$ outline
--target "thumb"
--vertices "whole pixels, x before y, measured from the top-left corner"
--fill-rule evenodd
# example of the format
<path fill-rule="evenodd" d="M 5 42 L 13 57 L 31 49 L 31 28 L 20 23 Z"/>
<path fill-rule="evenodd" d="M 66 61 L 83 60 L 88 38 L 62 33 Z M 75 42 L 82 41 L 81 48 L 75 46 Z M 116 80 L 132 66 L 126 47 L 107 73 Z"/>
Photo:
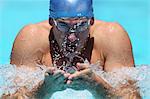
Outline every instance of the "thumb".
<path fill-rule="evenodd" d="M 77 65 L 76 65 L 79 71 L 80 70 L 81 70 L 89 68 L 89 64 L 83 63 L 77 63 Z"/>

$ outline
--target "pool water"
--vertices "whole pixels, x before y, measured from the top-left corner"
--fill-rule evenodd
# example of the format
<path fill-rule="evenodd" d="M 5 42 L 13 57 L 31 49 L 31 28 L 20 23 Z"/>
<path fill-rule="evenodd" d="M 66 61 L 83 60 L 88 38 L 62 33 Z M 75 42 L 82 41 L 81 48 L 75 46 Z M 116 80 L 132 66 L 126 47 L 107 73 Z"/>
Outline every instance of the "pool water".
<path fill-rule="evenodd" d="M 150 1 L 148 0 L 93 0 L 94 8 L 94 14 L 96 19 L 98 19 L 110 22 L 119 22 L 125 29 L 128 33 L 130 37 L 132 43 L 135 62 L 138 66 L 136 67 L 141 67 L 141 64 L 146 64 L 150 64 L 150 47 L 149 45 L 150 41 L 149 36 L 150 38 Z M 20 30 L 20 29 L 26 25 L 43 21 L 48 19 L 49 11 L 49 0 L 19 0 L 0 0 L 0 64 L 9 64 L 10 58 L 11 49 L 16 36 Z M 148 99 L 148 96 L 145 96 L 144 99 Z M 143 85 L 147 85 L 145 82 Z M 148 65 L 146 66 L 149 67 Z"/>
<path fill-rule="evenodd" d="M 132 42 L 134 55 L 135 60 L 136 64 L 150 64 L 150 46 L 148 46 L 150 42 L 149 35 L 150 37 L 150 11 L 149 0 L 97 0 L 93 0 L 94 6 L 94 12 L 96 19 L 104 20 L 105 21 L 118 22 L 125 28 L 129 35 Z M 10 54 L 14 39 L 22 27 L 29 24 L 38 22 L 49 19 L 48 18 L 49 12 L 49 0 L 21 0 L 0 0 L 0 64 L 4 64 L 9 63 L 10 58 Z"/>

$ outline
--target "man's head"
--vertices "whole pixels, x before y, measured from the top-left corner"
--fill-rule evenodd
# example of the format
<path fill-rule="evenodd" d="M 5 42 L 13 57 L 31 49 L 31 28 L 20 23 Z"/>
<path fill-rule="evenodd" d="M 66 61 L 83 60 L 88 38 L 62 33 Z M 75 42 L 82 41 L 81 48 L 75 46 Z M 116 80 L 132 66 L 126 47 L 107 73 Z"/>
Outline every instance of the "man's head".
<path fill-rule="evenodd" d="M 60 47 L 61 48 L 65 48 L 64 50 L 68 49 L 67 48 L 71 49 L 71 53 L 78 50 L 83 47 L 84 44 L 89 35 L 89 29 L 92 24 L 93 26 L 94 21 L 94 17 L 92 4 L 92 0 L 50 0 L 50 8 L 49 23 L 53 26 L 54 34 L 55 37 Z M 68 46 L 72 46 L 71 47 L 67 47 Z M 65 47 L 63 46 L 67 46 Z"/>
<path fill-rule="evenodd" d="M 93 13 L 92 0 L 50 0 L 50 13 L 49 17 L 52 18 L 56 19 L 59 18 L 66 17 L 70 18 L 77 17 L 85 17 L 92 18 L 94 16 Z"/>

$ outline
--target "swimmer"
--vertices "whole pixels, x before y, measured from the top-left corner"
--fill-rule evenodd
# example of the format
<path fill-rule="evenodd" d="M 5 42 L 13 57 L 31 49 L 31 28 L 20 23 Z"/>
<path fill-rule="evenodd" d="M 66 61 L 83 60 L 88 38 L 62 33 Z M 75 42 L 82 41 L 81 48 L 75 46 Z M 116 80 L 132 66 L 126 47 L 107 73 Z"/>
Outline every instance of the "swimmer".
<path fill-rule="evenodd" d="M 70 85 L 74 82 L 74 79 L 77 79 L 84 75 L 92 75 L 90 79 L 106 88 L 104 89 L 110 90 L 111 86 L 100 77 L 90 70 L 89 65 L 96 63 L 98 60 L 102 69 L 106 72 L 110 72 L 116 69 L 124 67 L 134 67 L 134 62 L 131 43 L 129 37 L 127 33 L 122 26 L 115 22 L 105 22 L 100 20 L 96 20 L 93 13 L 92 0 L 50 0 L 49 20 L 37 23 L 38 24 L 31 24 L 26 26 L 21 30 L 17 36 L 13 45 L 11 56 L 11 64 L 14 64 L 19 67 L 23 65 L 28 66 L 34 72 L 36 65 L 45 65 L 49 70 L 46 75 L 44 82 L 39 85 L 40 86 L 34 94 L 38 97 L 37 93 L 42 92 L 41 99 L 43 99 L 48 94 L 50 94 L 49 90 L 55 89 L 55 91 L 59 90 L 63 90 L 66 88 L 65 85 Z M 125 90 L 127 89 L 131 89 L 130 86 L 122 85 L 117 92 L 113 94 L 124 99 L 140 99 L 140 94 L 136 91 L 127 94 Z M 41 85 L 42 86 L 46 86 L 48 89 L 42 89 Z M 57 82 L 58 78 L 63 78 Z M 85 61 L 89 61 L 88 65 Z M 59 87 L 58 90 L 55 86 Z M 63 87 L 58 85 L 64 85 Z M 97 93 L 101 93 L 100 91 Z"/>

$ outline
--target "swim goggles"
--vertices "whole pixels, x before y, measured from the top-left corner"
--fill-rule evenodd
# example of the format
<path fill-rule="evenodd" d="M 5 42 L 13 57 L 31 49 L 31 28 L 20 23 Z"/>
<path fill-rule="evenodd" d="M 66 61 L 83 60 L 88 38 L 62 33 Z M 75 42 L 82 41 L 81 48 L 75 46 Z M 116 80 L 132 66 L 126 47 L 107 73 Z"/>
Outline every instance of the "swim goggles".
<path fill-rule="evenodd" d="M 57 19 L 53 19 L 54 23 L 58 30 L 62 31 L 60 32 L 66 32 L 64 33 L 71 32 L 82 32 L 88 29 L 90 25 L 90 19 L 85 17 L 81 17 L 83 18 L 65 18 Z"/>

